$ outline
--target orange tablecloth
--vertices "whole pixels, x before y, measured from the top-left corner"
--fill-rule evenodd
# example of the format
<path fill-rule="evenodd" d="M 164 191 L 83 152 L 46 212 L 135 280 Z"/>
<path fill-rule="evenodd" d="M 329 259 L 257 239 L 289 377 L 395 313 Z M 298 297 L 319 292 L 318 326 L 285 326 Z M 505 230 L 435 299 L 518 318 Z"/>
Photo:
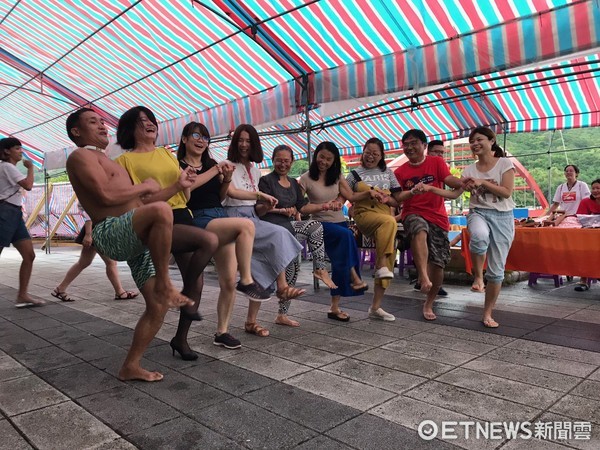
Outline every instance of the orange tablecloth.
<path fill-rule="evenodd" d="M 516 228 L 515 237 L 507 259 L 506 269 L 511 270 L 600 278 L 600 229 L 580 229 L 548 227 L 546 228 Z M 462 253 L 465 259 L 466 270 L 470 273 L 472 265 L 468 245 L 468 231 L 463 229 Z"/>

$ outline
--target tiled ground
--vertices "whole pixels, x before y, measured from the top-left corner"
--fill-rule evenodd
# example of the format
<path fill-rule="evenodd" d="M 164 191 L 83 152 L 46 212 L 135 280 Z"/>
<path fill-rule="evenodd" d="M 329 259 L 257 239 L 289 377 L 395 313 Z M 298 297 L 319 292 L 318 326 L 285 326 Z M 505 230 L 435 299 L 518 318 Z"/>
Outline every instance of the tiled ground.
<path fill-rule="evenodd" d="M 557 290 L 548 280 L 531 289 L 524 282 L 503 289 L 495 317 L 503 326 L 489 331 L 480 324 L 482 297 L 464 286 L 446 285 L 450 295 L 437 303 L 438 321 L 429 324 L 420 318 L 423 295 L 414 291 L 405 278 L 396 279 L 385 298 L 384 308 L 399 317 L 395 323 L 373 322 L 365 314 L 372 295 L 349 299 L 342 305 L 353 319 L 347 324 L 327 320 L 328 291 L 313 291 L 308 262 L 300 280 L 308 294 L 292 305 L 291 314 L 302 323 L 296 330 L 272 324 L 277 306 L 273 301 L 263 305 L 260 321 L 271 329 L 271 336 L 263 339 L 242 332 L 247 300 L 239 298 L 234 313 L 232 333 L 242 340 L 243 348 L 231 352 L 211 344 L 215 327 L 216 275 L 208 270 L 201 309 L 206 320 L 193 325 L 189 340 L 201 358 L 191 363 L 172 356 L 167 343 L 174 333 L 178 313 L 169 312 L 163 327 L 145 355 L 144 365 L 166 373 L 161 383 L 120 382 L 115 376 L 131 340 L 132 330 L 143 308 L 142 300 L 115 301 L 99 258 L 68 289 L 77 302 L 61 303 L 49 295 L 79 254 L 77 247 L 57 247 L 48 255 L 38 250 L 30 292 L 50 303 L 42 308 L 19 310 L 12 307 L 20 258 L 12 248 L 4 250 L 0 258 L 0 448 L 82 449 L 233 448 L 365 449 L 432 448 L 515 449 L 600 448 L 600 285 L 584 293 L 575 293 L 569 284 Z M 433 420 L 441 431 L 442 421 L 509 422 L 591 422 L 591 439 L 529 439 L 507 439 L 503 432 L 495 439 L 466 438 L 463 427 L 455 428 L 456 439 L 421 440 L 416 430 L 423 420 Z M 126 265 L 119 265 L 126 288 L 134 287 Z"/>

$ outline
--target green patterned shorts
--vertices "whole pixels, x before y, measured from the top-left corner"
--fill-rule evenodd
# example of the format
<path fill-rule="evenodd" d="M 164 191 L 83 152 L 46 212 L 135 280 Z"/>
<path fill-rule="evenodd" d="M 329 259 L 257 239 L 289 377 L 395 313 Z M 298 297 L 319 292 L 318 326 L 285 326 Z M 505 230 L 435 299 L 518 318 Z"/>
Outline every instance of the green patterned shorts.
<path fill-rule="evenodd" d="M 102 254 L 116 261 L 126 261 L 130 268 L 132 276 L 138 288 L 142 288 L 149 278 L 155 275 L 155 271 L 149 251 L 139 238 L 133 229 L 132 220 L 135 210 L 132 210 L 118 217 L 109 217 L 94 226 L 92 233 L 92 238 L 96 249 Z"/>

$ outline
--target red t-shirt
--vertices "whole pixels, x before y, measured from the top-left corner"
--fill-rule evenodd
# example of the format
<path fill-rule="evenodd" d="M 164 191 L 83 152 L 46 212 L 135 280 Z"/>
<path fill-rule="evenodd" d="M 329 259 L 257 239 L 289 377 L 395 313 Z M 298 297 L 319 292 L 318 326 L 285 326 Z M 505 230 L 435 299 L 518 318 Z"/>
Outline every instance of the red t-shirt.
<path fill-rule="evenodd" d="M 580 201 L 580 203 L 576 214 L 600 214 L 600 204 L 594 199 L 588 197 Z"/>
<path fill-rule="evenodd" d="M 449 169 L 443 158 L 427 156 L 424 162 L 418 166 L 413 166 L 407 162 L 398 168 L 394 173 L 403 191 L 410 190 L 417 184 L 421 182 L 432 185 L 441 189 L 445 188 L 444 180 L 451 174 Z M 449 230 L 449 222 L 444 203 L 444 198 L 431 192 L 427 192 L 422 194 L 418 194 L 404 201 L 402 205 L 402 209 L 401 220 L 411 214 L 416 214 L 447 231 Z"/>

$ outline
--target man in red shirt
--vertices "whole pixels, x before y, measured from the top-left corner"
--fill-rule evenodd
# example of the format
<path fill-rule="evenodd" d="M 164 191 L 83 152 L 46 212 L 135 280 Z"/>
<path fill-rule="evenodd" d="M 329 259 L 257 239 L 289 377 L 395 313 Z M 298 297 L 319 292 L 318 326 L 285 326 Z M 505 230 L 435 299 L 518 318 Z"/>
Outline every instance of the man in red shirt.
<path fill-rule="evenodd" d="M 444 190 L 445 185 L 454 189 L 462 187 L 461 180 L 451 175 L 450 170 L 442 158 L 425 155 L 427 140 L 425 133 L 420 130 L 413 129 L 406 132 L 402 138 L 404 153 L 409 161 L 394 172 L 403 191 L 394 194 L 394 198 L 403 205 L 401 218 L 406 232 L 410 237 L 413 256 L 421 285 L 421 292 L 427 293 L 427 298 L 423 308 L 423 315 L 426 320 L 436 320 L 432 307 L 436 296 L 443 282 L 444 268 L 450 259 L 450 249 L 448 237 L 449 223 L 444 203 L 444 198 L 430 192 L 423 192 L 420 188 L 421 183 L 431 185 Z"/>

